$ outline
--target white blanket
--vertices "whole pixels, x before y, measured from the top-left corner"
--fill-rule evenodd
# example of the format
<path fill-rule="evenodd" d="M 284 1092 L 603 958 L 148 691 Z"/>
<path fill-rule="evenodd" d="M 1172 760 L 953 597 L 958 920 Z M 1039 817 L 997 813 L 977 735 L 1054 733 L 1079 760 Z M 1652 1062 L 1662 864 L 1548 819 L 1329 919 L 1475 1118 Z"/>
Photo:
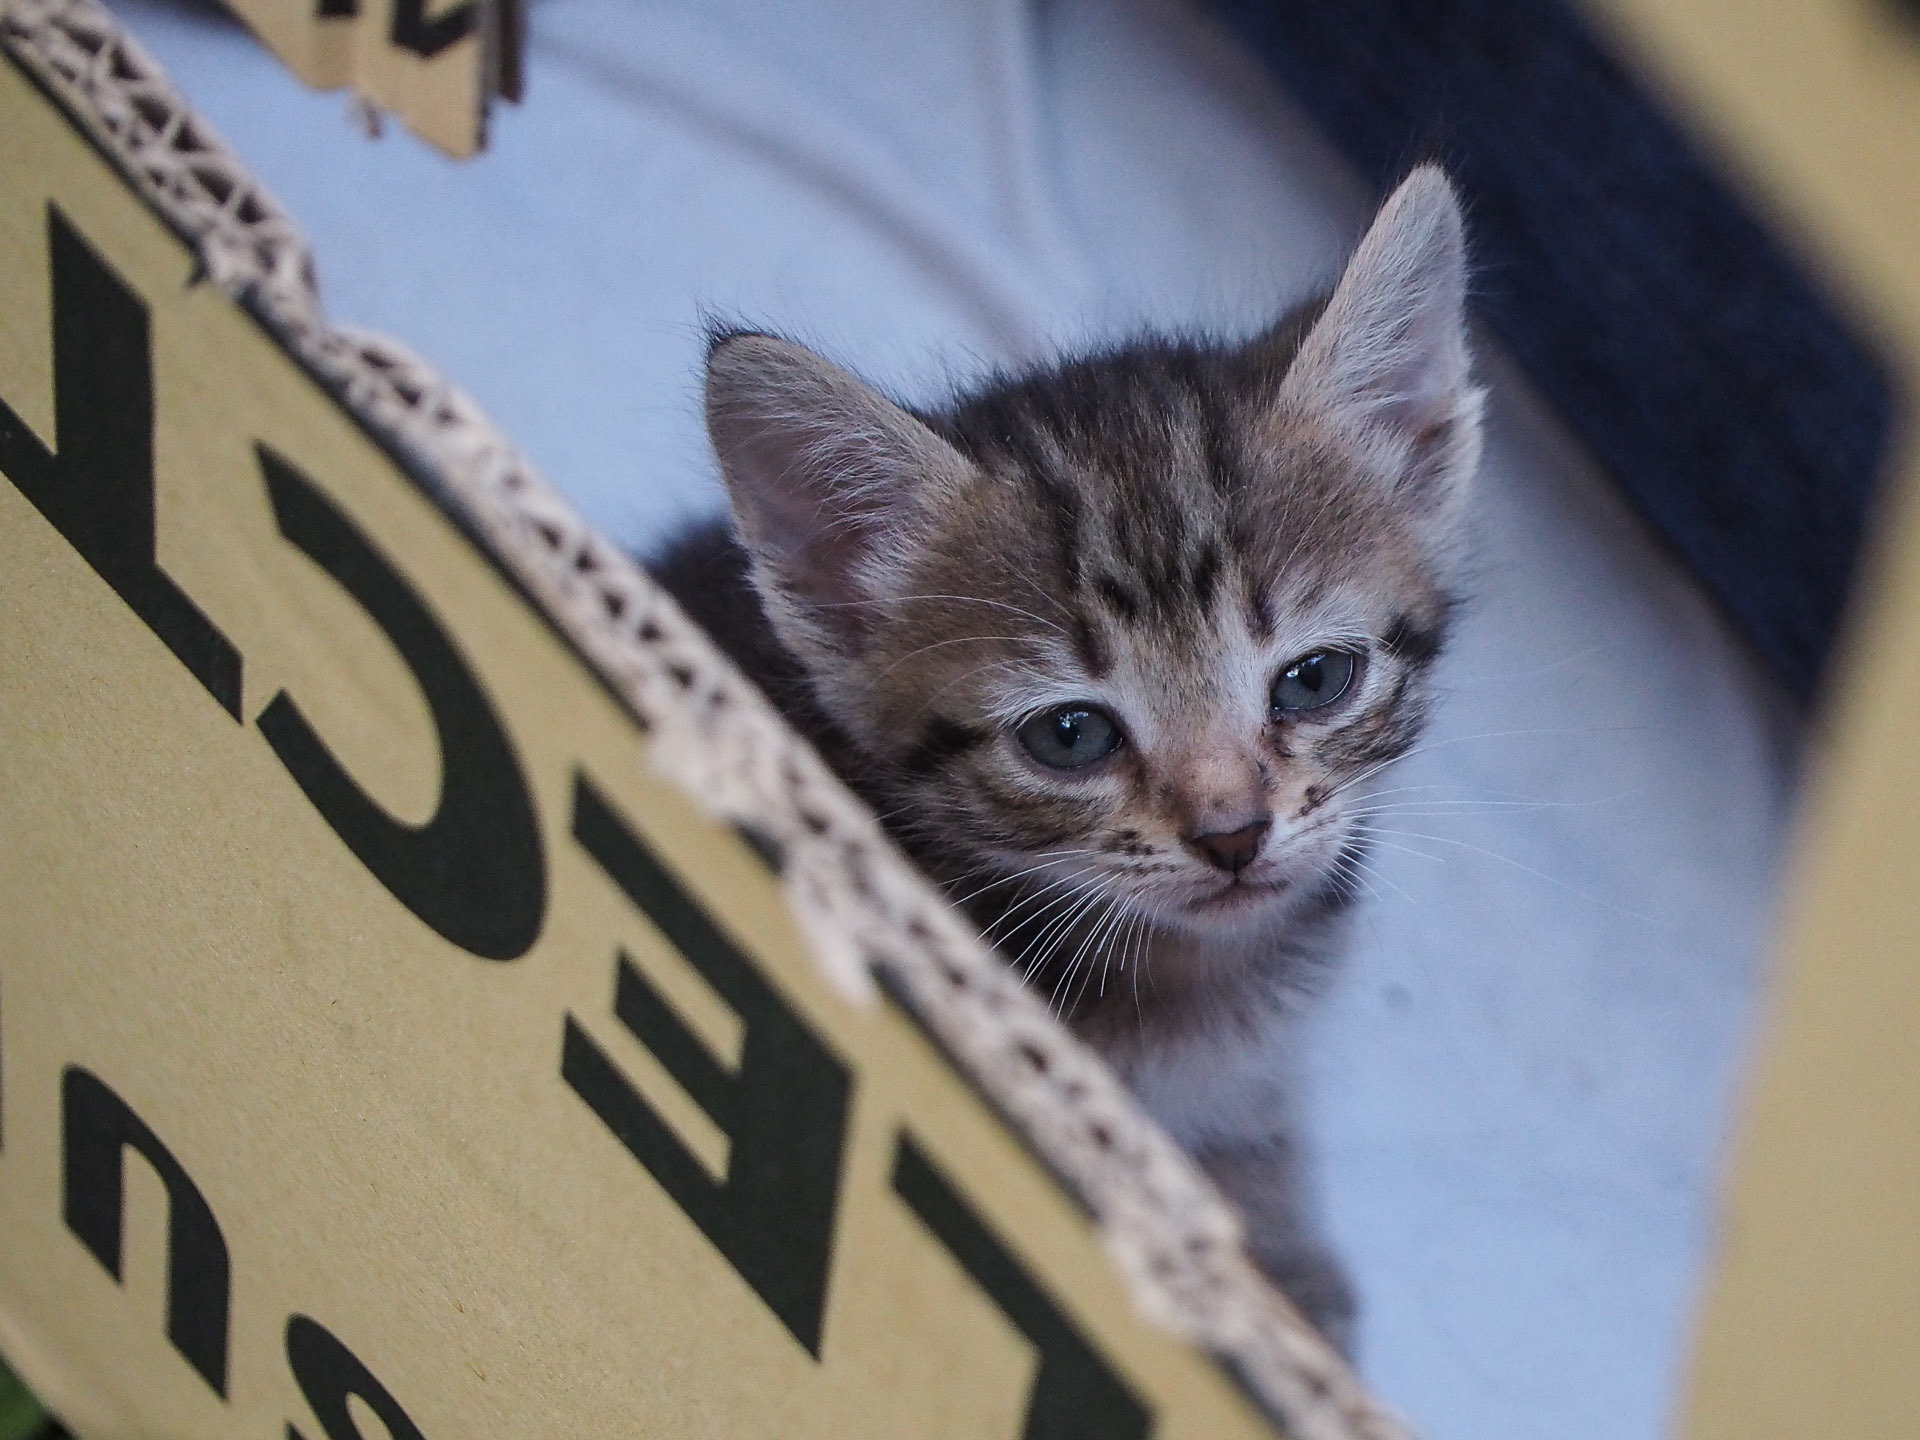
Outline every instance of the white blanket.
<path fill-rule="evenodd" d="M 635 547 L 720 500 L 696 402 L 704 315 L 746 320 L 804 338 L 907 397 L 936 398 L 947 379 L 1147 323 L 1245 333 L 1333 276 L 1371 201 L 1250 60 L 1172 0 L 652 0 L 539 0 L 532 16 L 528 104 L 499 112 L 490 154 L 456 166 L 400 132 L 369 144 L 338 97 L 306 94 L 234 29 L 134 0 L 112 3 L 308 230 L 334 316 L 400 336 L 473 393 L 602 530 Z M 1482 484 L 1479 589 L 1445 673 L 1452 692 L 1428 746 L 1398 772 L 1405 812 L 1387 819 L 1358 948 L 1303 1044 L 1329 1224 L 1363 1294 L 1363 1369 L 1434 1440 L 1650 1440 L 1662 1432 L 1683 1375 L 1688 1321 L 1709 1261 L 1714 1186 L 1755 1008 L 1798 736 L 1789 708 L 1509 366 L 1491 354 L 1493 435 Z"/>

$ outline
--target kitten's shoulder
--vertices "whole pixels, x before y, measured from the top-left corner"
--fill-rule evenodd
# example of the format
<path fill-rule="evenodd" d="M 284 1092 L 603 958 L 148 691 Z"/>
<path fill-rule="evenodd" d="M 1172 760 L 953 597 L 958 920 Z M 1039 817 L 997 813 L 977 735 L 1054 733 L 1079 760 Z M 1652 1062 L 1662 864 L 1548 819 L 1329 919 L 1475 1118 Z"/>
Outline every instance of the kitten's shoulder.
<path fill-rule="evenodd" d="M 687 524 L 651 554 L 639 557 L 650 574 L 750 680 L 759 686 L 792 727 L 813 744 L 830 766 L 849 780 L 859 773 L 849 740 L 821 711 L 802 665 L 778 640 L 751 579 L 750 560 L 727 518 L 714 517 Z"/>
<path fill-rule="evenodd" d="M 750 576 L 748 556 L 723 517 L 713 517 L 684 526 L 651 554 L 640 557 L 652 576 L 743 671 L 758 681 L 762 675 L 798 673 L 798 666 L 774 638 Z"/>

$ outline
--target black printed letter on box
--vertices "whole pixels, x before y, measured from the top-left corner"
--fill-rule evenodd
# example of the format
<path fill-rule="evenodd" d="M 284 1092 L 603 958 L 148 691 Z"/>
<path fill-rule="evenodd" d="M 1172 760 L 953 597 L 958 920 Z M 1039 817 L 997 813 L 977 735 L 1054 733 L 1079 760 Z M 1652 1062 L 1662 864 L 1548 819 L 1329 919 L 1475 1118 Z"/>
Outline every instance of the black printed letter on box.
<path fill-rule="evenodd" d="M 478 6 L 470 1 L 431 19 L 426 16 L 426 0 L 394 0 L 390 38 L 393 45 L 430 60 L 472 34 L 476 30 Z"/>
<path fill-rule="evenodd" d="M 1144 1440 L 1152 1431 L 1151 1415 L 912 1138 L 903 1133 L 899 1139 L 892 1187 L 948 1251 L 1038 1351 L 1038 1363 L 1021 1440 Z"/>
<path fill-rule="evenodd" d="M 718 1183 L 571 1016 L 565 1020 L 562 1076 L 654 1177 L 812 1355 L 819 1356 L 851 1081 L 848 1072 L 665 869 L 584 776 L 576 777 L 574 837 L 738 1014 L 745 1032 L 738 1072 L 725 1070 L 624 954 L 620 957 L 615 1003 L 616 1015 L 730 1139 L 728 1175 Z"/>
<path fill-rule="evenodd" d="M 64 1217 L 69 1228 L 116 1281 L 122 1278 L 125 1192 L 125 1152 L 131 1148 L 143 1157 L 162 1181 L 168 1197 L 167 1334 L 177 1350 L 219 1396 L 226 1397 L 229 1335 L 230 1259 L 221 1230 L 207 1202 L 184 1169 L 154 1133 L 116 1093 L 89 1070 L 70 1065 L 63 1075 Z"/>
<path fill-rule="evenodd" d="M 290 1367 L 327 1440 L 369 1440 L 356 1425 L 348 1405 L 349 1397 L 359 1397 L 382 1423 L 390 1440 L 425 1440 L 420 1430 L 371 1371 L 325 1327 L 303 1314 L 290 1317 L 285 1330 L 285 1349 Z M 289 1423 L 286 1440 L 306 1440 L 300 1431 Z"/>
<path fill-rule="evenodd" d="M 51 204 L 47 216 L 51 267 L 56 450 L 50 454 L 14 411 L 0 399 L 0 469 L 232 717 L 241 715 L 241 656 L 230 642 L 160 568 L 157 562 L 154 454 L 154 394 L 148 309 Z"/>
<path fill-rule="evenodd" d="M 513 960 L 527 951 L 539 935 L 545 910 L 544 858 L 531 799 L 519 763 L 489 700 L 453 642 L 413 587 L 310 480 L 272 450 L 260 445 L 258 455 L 281 533 L 343 588 L 384 632 L 423 690 L 435 726 L 441 757 L 441 792 L 435 814 L 422 826 L 395 821 L 341 766 L 286 692 L 279 693 L 258 716 L 257 727 L 314 807 L 373 875 L 405 906 L 444 938 L 482 959 Z"/>

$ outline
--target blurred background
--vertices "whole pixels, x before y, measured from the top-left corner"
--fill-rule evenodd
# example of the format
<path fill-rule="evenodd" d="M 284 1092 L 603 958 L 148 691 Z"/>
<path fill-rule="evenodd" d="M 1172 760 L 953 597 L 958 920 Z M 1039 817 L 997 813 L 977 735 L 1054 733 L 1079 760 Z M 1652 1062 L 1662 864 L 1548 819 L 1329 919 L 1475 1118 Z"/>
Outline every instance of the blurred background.
<path fill-rule="evenodd" d="M 1182 3 L 1176 0 L 544 0 L 531 6 L 525 104 L 496 111 L 487 154 L 456 164 L 392 125 L 377 141 L 344 98 L 307 92 L 218 9 L 162 0 L 109 0 L 113 10 L 307 231 L 333 318 L 396 335 L 468 390 L 600 531 L 639 551 L 722 502 L 698 407 L 703 328 L 709 317 L 767 326 L 807 341 L 906 399 L 930 400 L 989 367 L 1153 327 L 1246 335 L 1331 280 L 1383 192 L 1416 160 L 1439 158 L 1462 183 L 1473 241 L 1482 372 L 1492 388 L 1490 445 L 1479 488 L 1477 577 L 1430 742 L 1398 772 L 1410 806 L 1385 832 L 1356 947 L 1287 1063 L 1303 1067 L 1326 1222 L 1362 1294 L 1360 1367 L 1376 1391 L 1434 1440 L 1648 1440 L 1668 1430 L 1711 1247 L 1716 1182 L 1756 1014 L 1807 706 L 1817 698 L 1888 422 L 1887 388 L 1871 352 L 1705 157 L 1572 12 L 1555 3 Z"/>

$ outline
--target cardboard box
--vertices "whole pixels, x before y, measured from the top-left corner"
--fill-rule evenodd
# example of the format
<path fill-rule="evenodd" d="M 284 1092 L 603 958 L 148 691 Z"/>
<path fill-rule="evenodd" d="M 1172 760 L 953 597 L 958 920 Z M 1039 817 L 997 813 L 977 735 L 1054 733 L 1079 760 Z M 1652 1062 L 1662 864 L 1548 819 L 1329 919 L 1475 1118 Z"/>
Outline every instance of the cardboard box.
<path fill-rule="evenodd" d="M 591 534 L 464 397 L 391 342 L 334 329 L 314 299 L 311 263 L 292 225 L 93 0 L 0 0 L 0 962 L 0 1351 L 86 1440 L 325 1435 L 501 1435 L 1139 1437 L 1392 1437 L 1404 1433 L 1243 1258 L 1234 1221 L 1198 1174 L 905 862 L 821 764 L 622 553 Z"/>
<path fill-rule="evenodd" d="M 1729 1183 L 1718 1268 L 1705 1305 L 1680 1432 L 1694 1440 L 1751 1440 L 1820 1434 L 1875 1440 L 1912 1436 L 1920 1406 L 1920 1247 L 1913 1238 L 1920 1215 L 1920 968 L 1914 961 L 1920 917 L 1920 519 L 1920 440 L 1913 425 L 1920 375 L 1920 34 L 1911 5 L 1795 0 L 1760 11 L 1725 0 L 1596 0 L 1591 7 L 1631 57 L 1662 81 L 1705 138 L 1818 265 L 1886 355 L 1900 384 L 1902 433 L 1838 672 L 1824 687 L 1819 747 L 1789 891 L 1768 1023 Z"/>
<path fill-rule="evenodd" d="M 520 100 L 526 10 L 519 0 L 247 0 L 227 0 L 256 36 L 308 85 L 324 90 L 350 88 L 371 107 L 397 116 L 418 134 L 455 157 L 469 157 L 485 147 L 488 112 L 495 99 Z"/>

